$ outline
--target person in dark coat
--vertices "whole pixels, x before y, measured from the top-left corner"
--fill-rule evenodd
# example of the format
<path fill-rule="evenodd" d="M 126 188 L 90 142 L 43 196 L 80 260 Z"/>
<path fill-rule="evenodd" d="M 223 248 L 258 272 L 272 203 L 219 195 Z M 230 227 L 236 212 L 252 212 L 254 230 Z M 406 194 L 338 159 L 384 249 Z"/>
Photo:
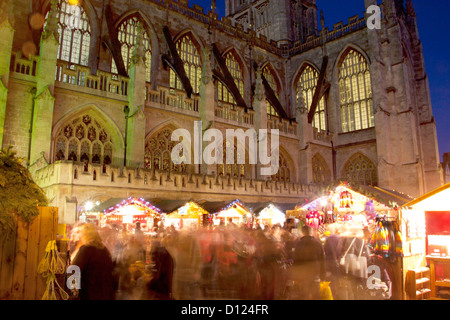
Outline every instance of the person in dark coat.
<path fill-rule="evenodd" d="M 115 300 L 115 289 L 113 274 L 113 264 L 110 252 L 103 243 L 95 226 L 91 224 L 84 224 L 79 228 L 80 235 L 80 239 L 77 246 L 72 264 L 80 268 L 81 276 L 81 287 L 79 293 L 79 300 Z"/>
<path fill-rule="evenodd" d="M 312 236 L 312 228 L 308 226 L 303 226 L 302 231 L 304 236 L 297 242 L 293 256 L 294 270 L 293 278 L 297 283 L 300 295 L 299 299 L 310 300 L 320 300 L 320 279 L 325 280 L 325 263 L 324 250 L 321 242 L 316 238 Z"/>

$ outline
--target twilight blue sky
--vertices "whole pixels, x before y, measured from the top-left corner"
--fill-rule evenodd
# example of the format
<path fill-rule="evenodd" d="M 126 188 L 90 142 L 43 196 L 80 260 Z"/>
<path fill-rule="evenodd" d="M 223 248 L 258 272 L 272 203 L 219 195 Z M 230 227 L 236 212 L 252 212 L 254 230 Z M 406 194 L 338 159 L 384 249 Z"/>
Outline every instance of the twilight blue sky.
<path fill-rule="evenodd" d="M 422 41 L 425 58 L 426 68 L 429 79 L 433 111 L 437 124 L 438 139 L 441 158 L 443 153 L 450 152 L 450 112 L 447 111 L 450 109 L 450 53 L 450 42 L 445 34 L 448 29 L 448 21 L 446 18 L 450 13 L 450 1 L 446 0 L 413 0 L 413 4 L 418 18 L 419 32 Z M 317 0 L 318 10 L 323 10 L 327 28 L 332 29 L 333 24 L 342 21 L 346 22 L 348 18 L 356 14 L 362 17 L 365 9 L 364 4 L 364 0 L 346 0 L 342 1 L 330 0 Z M 211 7 L 211 0 L 190 0 L 190 4 L 195 3 L 203 7 L 206 13 Z M 225 0 L 216 0 L 217 9 L 219 16 L 225 15 Z"/>

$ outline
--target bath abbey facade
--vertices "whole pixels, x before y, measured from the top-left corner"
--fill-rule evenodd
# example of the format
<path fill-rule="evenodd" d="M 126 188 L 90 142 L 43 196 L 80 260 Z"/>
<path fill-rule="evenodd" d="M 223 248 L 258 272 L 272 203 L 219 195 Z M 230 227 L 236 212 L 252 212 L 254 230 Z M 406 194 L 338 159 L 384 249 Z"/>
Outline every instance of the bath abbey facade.
<path fill-rule="evenodd" d="M 336 22 L 331 30 L 324 27 L 326 8 L 320 13 L 315 0 L 226 0 L 226 16 L 221 18 L 216 14 L 213 0 L 211 8 L 203 8 L 186 0 L 4 0 L 0 6 L 0 143 L 4 149 L 11 145 L 27 163 L 36 181 L 45 191 L 52 205 L 59 208 L 60 223 L 74 223 L 87 201 L 97 202 L 134 196 L 148 199 L 225 201 L 299 203 L 315 194 L 324 186 L 336 181 L 348 181 L 355 184 L 374 186 L 414 196 L 419 196 L 441 185 L 443 181 L 427 76 L 415 13 L 411 1 L 383 0 L 381 6 L 381 28 L 367 28 L 367 16 L 354 16 L 343 22 Z M 185 129 L 194 137 L 195 124 L 201 122 L 202 132 L 212 129 L 225 133 L 227 129 L 279 130 L 279 169 L 273 176 L 261 176 L 260 164 L 249 164 L 249 150 L 235 146 L 232 154 L 236 161 L 211 164 L 172 161 L 172 151 L 179 142 L 172 140 L 173 131 Z M 367 8 L 377 0 L 362 0 Z M 183 149 L 195 147 L 183 139 Z M 232 150 L 228 141 L 223 141 L 224 150 Z"/>

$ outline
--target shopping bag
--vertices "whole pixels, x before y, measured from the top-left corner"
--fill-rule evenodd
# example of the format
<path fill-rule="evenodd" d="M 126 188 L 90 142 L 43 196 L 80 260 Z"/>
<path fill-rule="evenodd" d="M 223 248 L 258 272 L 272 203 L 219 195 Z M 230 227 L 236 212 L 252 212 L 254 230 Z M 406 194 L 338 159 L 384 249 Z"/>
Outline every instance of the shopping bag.
<path fill-rule="evenodd" d="M 320 285 L 320 299 L 323 300 L 334 300 L 330 286 L 330 282 L 321 282 Z"/>
<path fill-rule="evenodd" d="M 356 238 L 355 237 L 349 246 L 345 253 L 341 258 L 340 260 L 340 264 L 341 266 L 346 268 L 346 273 L 348 273 L 348 259 L 347 257 L 348 253 L 352 247 L 354 242 L 355 242 Z"/>

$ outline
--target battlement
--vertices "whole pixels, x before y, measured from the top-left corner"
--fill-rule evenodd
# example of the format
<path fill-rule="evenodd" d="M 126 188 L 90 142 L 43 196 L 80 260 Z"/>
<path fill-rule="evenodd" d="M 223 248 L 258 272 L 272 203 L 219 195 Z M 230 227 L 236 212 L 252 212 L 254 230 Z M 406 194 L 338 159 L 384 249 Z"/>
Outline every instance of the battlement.
<path fill-rule="evenodd" d="M 149 195 L 162 189 L 167 197 L 174 199 L 190 200 L 194 189 L 196 198 L 221 199 L 228 198 L 232 199 L 238 197 L 245 201 L 246 197 L 253 200 L 270 201 L 276 198 L 280 202 L 292 203 L 296 201 L 300 202 L 302 198 L 310 198 L 319 194 L 322 190 L 320 185 L 310 185 L 284 182 L 255 180 L 225 176 L 175 173 L 155 171 L 136 168 L 105 166 L 90 164 L 86 166 L 82 163 L 67 161 L 57 161 L 34 172 L 33 176 L 36 182 L 45 190 L 57 186 L 70 186 L 74 188 L 92 188 L 96 186 L 96 190 L 118 192 L 113 196 Z"/>

